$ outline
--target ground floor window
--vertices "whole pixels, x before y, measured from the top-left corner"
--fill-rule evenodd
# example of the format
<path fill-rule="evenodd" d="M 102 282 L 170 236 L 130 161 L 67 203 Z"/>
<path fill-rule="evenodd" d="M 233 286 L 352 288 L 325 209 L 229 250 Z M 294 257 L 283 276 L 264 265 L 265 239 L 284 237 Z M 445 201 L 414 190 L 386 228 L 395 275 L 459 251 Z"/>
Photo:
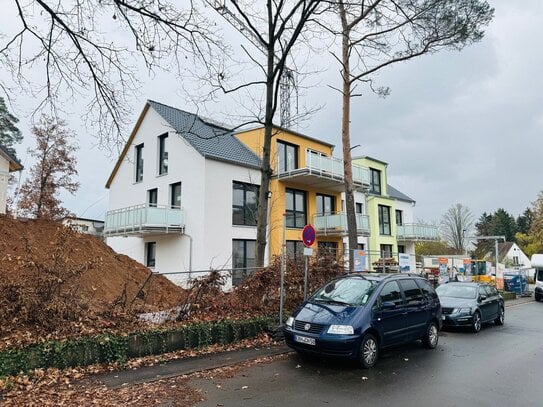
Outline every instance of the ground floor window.
<path fill-rule="evenodd" d="M 405 246 L 403 245 L 398 245 L 398 253 L 406 253 L 405 248 Z"/>
<path fill-rule="evenodd" d="M 380 247 L 381 257 L 386 258 L 391 258 L 392 256 L 392 252 L 393 250 L 392 245 L 386 244 L 381 244 Z"/>
<path fill-rule="evenodd" d="M 232 284 L 236 286 L 242 283 L 248 275 L 254 271 L 256 252 L 256 240 L 248 240 L 234 239 L 232 242 L 232 266 L 233 270 L 232 275 Z"/>
<path fill-rule="evenodd" d="M 338 249 L 338 245 L 337 242 L 333 242 L 319 241 L 318 244 L 318 252 L 322 254 L 328 253 L 332 254 L 336 254 Z"/>
<path fill-rule="evenodd" d="M 156 242 L 148 242 L 146 243 L 145 252 L 145 263 L 147 267 L 155 267 L 156 263 Z"/>
<path fill-rule="evenodd" d="M 288 259 L 297 261 L 298 260 L 303 259 L 304 246 L 302 242 L 298 240 L 287 240 L 286 243 L 286 255 Z"/>

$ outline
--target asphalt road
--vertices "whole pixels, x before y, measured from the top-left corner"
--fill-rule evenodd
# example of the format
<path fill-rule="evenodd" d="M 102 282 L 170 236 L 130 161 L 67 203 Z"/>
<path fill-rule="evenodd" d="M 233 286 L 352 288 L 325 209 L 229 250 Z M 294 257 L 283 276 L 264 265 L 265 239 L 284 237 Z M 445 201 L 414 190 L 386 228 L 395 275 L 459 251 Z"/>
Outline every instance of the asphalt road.
<path fill-rule="evenodd" d="M 269 364 L 260 364 L 239 373 L 236 377 L 230 379 L 192 380 L 191 386 L 202 389 L 207 400 L 197 406 L 223 406 L 227 407 L 250 406 L 393 406 L 397 407 L 420 406 L 543 406 L 543 303 L 531 302 L 506 308 L 506 325 L 499 327 L 492 323 L 484 326 L 480 333 L 474 334 L 468 331 L 441 331 L 438 349 L 426 350 L 418 342 L 384 352 L 375 367 L 369 370 L 359 369 L 356 365 L 334 360 L 305 359 L 293 353 L 282 359 Z"/>

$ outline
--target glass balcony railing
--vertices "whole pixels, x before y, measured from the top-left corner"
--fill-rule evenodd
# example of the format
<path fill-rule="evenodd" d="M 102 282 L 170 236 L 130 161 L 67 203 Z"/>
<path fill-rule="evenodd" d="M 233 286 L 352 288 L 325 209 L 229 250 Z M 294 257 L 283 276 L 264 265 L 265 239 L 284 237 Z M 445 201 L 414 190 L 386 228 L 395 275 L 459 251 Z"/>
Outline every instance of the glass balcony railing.
<path fill-rule="evenodd" d="M 406 224 L 402 225 L 397 225 L 397 238 L 400 240 L 439 240 L 439 231 L 437 226 L 421 224 Z"/>
<path fill-rule="evenodd" d="M 279 164 L 278 169 L 278 176 L 281 178 L 299 174 L 304 171 L 310 174 L 337 180 L 339 182 L 343 182 L 344 176 L 343 160 L 336 158 L 324 156 L 323 154 L 310 150 L 306 150 L 306 168 L 279 169 L 284 165 Z M 353 179 L 353 183 L 359 185 L 370 185 L 370 172 L 368 168 L 353 164 L 352 167 Z M 278 163 L 282 163 L 279 158 Z"/>
<path fill-rule="evenodd" d="M 184 211 L 180 208 L 172 208 L 168 206 L 160 205 L 155 205 L 143 204 L 114 210 L 106 212 L 105 231 L 105 235 L 119 235 L 139 233 L 152 230 L 168 232 L 179 231 L 184 228 L 185 222 Z"/>
<path fill-rule="evenodd" d="M 347 221 L 347 214 L 344 212 L 337 212 L 339 213 L 316 215 L 313 218 L 313 225 L 318 234 L 345 234 L 348 232 Z M 369 235 L 370 231 L 369 222 L 369 217 L 366 215 L 356 213 L 357 235 Z"/>

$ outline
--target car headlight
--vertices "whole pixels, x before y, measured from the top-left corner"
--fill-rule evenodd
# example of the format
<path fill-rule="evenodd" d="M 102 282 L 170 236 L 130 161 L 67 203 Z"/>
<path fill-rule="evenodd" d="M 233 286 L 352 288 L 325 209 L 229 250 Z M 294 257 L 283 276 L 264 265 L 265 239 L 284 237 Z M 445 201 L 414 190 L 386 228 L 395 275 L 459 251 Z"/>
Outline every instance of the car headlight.
<path fill-rule="evenodd" d="M 294 319 L 291 315 L 287 320 L 285 324 L 287 325 L 285 326 L 292 327 L 294 322 Z"/>
<path fill-rule="evenodd" d="M 348 325 L 331 325 L 328 330 L 329 335 L 330 334 L 343 334 L 350 335 L 354 334 L 354 330 L 352 326 Z"/>
<path fill-rule="evenodd" d="M 471 308 L 467 307 L 463 307 L 461 308 L 455 308 L 454 313 L 457 314 L 471 314 Z"/>

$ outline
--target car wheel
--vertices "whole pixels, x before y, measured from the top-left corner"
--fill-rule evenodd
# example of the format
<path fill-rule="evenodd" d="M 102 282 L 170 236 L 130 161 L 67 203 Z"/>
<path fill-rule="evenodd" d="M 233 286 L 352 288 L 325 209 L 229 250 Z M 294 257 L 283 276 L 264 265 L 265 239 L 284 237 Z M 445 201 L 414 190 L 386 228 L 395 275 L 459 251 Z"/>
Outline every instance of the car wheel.
<path fill-rule="evenodd" d="M 366 369 L 370 368 L 374 366 L 377 360 L 379 351 L 378 347 L 378 343 L 374 335 L 367 333 L 363 338 L 361 342 L 359 353 L 359 358 L 361 366 Z"/>
<path fill-rule="evenodd" d="M 479 312 L 480 311 L 475 311 L 474 315 L 473 316 L 472 330 L 476 333 L 480 331 L 481 329 L 481 316 Z"/>
<path fill-rule="evenodd" d="M 502 306 L 500 306 L 498 317 L 494 321 L 496 325 L 503 325 L 504 323 L 505 314 L 504 311 L 504 307 Z"/>
<path fill-rule="evenodd" d="M 534 297 L 535 297 L 535 301 L 539 302 L 541 299 L 541 297 L 539 295 L 535 294 Z"/>
<path fill-rule="evenodd" d="M 429 349 L 434 349 L 437 347 L 439 335 L 438 332 L 438 328 L 435 322 L 431 321 L 427 328 L 427 329 L 426 333 L 422 339 L 423 346 Z"/>

